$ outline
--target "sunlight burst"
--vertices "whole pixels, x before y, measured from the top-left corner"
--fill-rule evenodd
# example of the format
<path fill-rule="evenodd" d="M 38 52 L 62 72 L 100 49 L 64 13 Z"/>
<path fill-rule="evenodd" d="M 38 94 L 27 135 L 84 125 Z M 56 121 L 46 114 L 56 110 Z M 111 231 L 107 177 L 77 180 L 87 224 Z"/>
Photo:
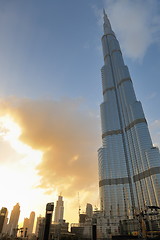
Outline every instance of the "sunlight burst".
<path fill-rule="evenodd" d="M 0 131 L 1 129 L 0 135 L 5 142 L 6 140 L 15 151 L 23 156 L 21 160 L 22 163 L 25 164 L 32 164 L 32 167 L 34 164 L 34 166 L 40 163 L 42 158 L 43 154 L 42 152 L 38 150 L 34 150 L 29 146 L 26 144 L 22 142 L 21 142 L 19 138 L 22 133 L 22 131 L 20 127 L 17 123 L 15 123 L 11 116 L 8 115 L 0 117 Z"/>
<path fill-rule="evenodd" d="M 1 196 L 1 204 L 6 207 L 10 210 L 18 201 L 23 208 L 24 214 L 26 215 L 28 211 L 31 211 L 30 206 L 36 204 L 36 199 L 42 196 L 42 190 L 36 188 L 40 180 L 40 175 L 39 177 L 37 173 L 36 166 L 41 162 L 43 155 L 42 151 L 32 149 L 30 146 L 22 142 L 20 138 L 22 131 L 21 127 L 17 124 L 11 116 L 6 115 L 1 117 L 0 118 L 0 139 L 8 144 L 8 148 L 10 148 L 14 150 L 10 156 L 10 162 L 0 160 L 1 164 L 0 175 L 0 182 L 4 184 L 1 185 L 1 192 L 3 193 Z M 3 148 L 2 151 L 6 151 Z"/>

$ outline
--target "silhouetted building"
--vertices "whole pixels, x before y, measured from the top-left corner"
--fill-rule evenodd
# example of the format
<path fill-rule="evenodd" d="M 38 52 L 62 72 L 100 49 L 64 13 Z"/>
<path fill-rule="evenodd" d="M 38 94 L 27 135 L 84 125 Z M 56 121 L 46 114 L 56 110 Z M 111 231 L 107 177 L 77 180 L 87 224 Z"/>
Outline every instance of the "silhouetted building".
<path fill-rule="evenodd" d="M 0 233 L 5 233 L 8 219 L 7 220 L 8 212 L 7 208 L 3 207 L 2 206 L 0 213 Z"/>
<path fill-rule="evenodd" d="M 51 203 L 47 203 L 46 208 L 46 214 L 45 218 L 44 233 L 43 240 L 48 240 L 49 238 L 51 224 L 52 220 L 52 216 L 54 208 L 54 204 L 53 202 Z"/>
<path fill-rule="evenodd" d="M 41 224 L 43 224 L 45 218 L 40 215 L 41 216 L 37 217 L 36 225 L 35 234 L 38 238 L 39 232 L 39 230 L 41 226 Z"/>
<path fill-rule="evenodd" d="M 79 225 L 80 224 L 72 223 L 71 226 L 71 232 L 73 235 L 74 233 L 78 240 L 79 239 L 83 239 L 83 237 L 84 227 Z"/>
<path fill-rule="evenodd" d="M 38 224 L 37 229 L 38 227 L 37 231 L 37 235 L 36 236 L 38 235 L 38 240 L 43 240 L 44 236 L 45 221 L 45 217 L 41 217 L 40 219 L 39 217 Z"/>
<path fill-rule="evenodd" d="M 64 219 L 63 221 L 58 222 L 60 223 L 55 223 L 51 224 L 50 233 L 50 239 L 59 239 L 66 234 L 68 234 L 68 229 L 69 223 L 66 223 Z"/>
<path fill-rule="evenodd" d="M 87 215 L 84 213 L 80 214 L 79 215 L 79 223 L 85 223 Z"/>

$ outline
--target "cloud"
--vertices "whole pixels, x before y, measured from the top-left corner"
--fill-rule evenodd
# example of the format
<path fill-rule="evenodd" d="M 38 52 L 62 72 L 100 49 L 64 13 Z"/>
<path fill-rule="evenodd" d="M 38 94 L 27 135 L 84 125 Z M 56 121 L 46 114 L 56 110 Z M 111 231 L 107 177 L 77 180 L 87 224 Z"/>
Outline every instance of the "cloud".
<path fill-rule="evenodd" d="M 99 127 L 100 125 L 99 120 L 96 116 L 97 114 L 90 113 L 86 108 L 82 107 L 82 100 L 64 99 L 57 101 L 24 99 L 11 98 L 7 99 L 1 99 L 0 104 L 1 108 L 0 113 L 2 115 L 8 114 L 12 116 L 16 123 L 20 125 L 22 129 L 22 133 L 20 137 L 21 141 L 29 145 L 34 149 L 43 151 L 43 158 L 41 162 L 37 167 L 37 172 L 42 177 L 38 187 L 42 188 L 49 192 L 57 191 L 62 193 L 65 197 L 72 197 L 80 191 L 92 192 L 98 189 L 97 156 L 97 150 L 100 145 L 100 134 Z"/>
<path fill-rule="evenodd" d="M 158 42 L 160 38 L 160 15 L 157 10 L 158 8 L 158 1 L 154 1 L 146 0 L 144 5 L 144 0 L 105 0 L 104 3 L 107 15 L 108 15 L 112 26 L 120 42 L 122 48 L 125 55 L 135 60 L 142 60 L 148 48 L 153 44 Z"/>

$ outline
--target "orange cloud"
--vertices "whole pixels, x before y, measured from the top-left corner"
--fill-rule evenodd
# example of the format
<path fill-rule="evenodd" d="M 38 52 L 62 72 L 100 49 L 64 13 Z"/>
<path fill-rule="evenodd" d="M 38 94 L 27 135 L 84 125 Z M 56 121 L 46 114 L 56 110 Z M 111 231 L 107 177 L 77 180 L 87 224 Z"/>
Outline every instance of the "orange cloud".
<path fill-rule="evenodd" d="M 7 114 L 11 115 L 14 119 L 22 128 L 22 133 L 20 137 L 21 141 L 29 145 L 34 149 L 40 150 L 44 152 L 42 162 L 37 167 L 38 174 L 42 177 L 39 186 L 49 192 L 56 190 L 67 197 L 72 197 L 80 191 L 92 192 L 98 189 L 97 158 L 97 150 L 100 145 L 100 133 L 99 129 L 100 123 L 98 118 L 83 107 L 82 102 L 79 100 L 63 99 L 59 101 L 23 99 L 9 98 L 11 99 L 1 99 L 0 105 L 1 107 L 0 111 L 1 115 Z"/>

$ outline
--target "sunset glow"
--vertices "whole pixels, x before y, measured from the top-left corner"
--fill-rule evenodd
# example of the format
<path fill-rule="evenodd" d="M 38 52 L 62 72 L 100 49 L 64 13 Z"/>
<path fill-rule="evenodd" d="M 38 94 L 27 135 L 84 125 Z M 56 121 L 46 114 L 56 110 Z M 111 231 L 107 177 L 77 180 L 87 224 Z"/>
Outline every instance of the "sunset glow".
<path fill-rule="evenodd" d="M 0 175 L 1 188 L 1 192 L 4 192 L 1 196 L 1 204 L 7 207 L 10 213 L 14 205 L 19 201 L 21 209 L 20 220 L 20 224 L 22 224 L 24 217 L 29 216 L 30 212 L 34 210 L 38 216 L 40 214 L 45 215 L 45 207 L 46 203 L 52 201 L 56 201 L 57 196 L 59 193 L 54 189 L 48 194 L 46 190 L 38 187 L 40 183 L 40 177 L 36 169 L 39 163 L 41 163 L 43 155 L 43 152 L 39 150 L 35 150 L 30 146 L 21 141 L 20 138 L 22 133 L 22 129 L 14 120 L 10 115 L 5 115 L 0 117 L 0 131 L 1 129 L 0 138 L 1 144 L 4 144 L 3 152 L 13 152 L 9 155 L 8 159 L 1 162 Z M 74 216 L 72 216 L 72 219 L 77 219 L 77 209 L 78 205 L 76 200 L 76 205 L 75 212 L 73 211 Z M 68 201 L 66 198 L 66 204 L 69 206 L 69 204 L 74 205 L 75 203 L 69 200 L 70 203 L 67 203 Z M 79 156 L 75 155 L 71 161 L 76 161 Z M 66 209 L 66 213 L 69 219 L 70 210 L 69 213 Z M 65 189 L 69 186 L 65 183 Z"/>
<path fill-rule="evenodd" d="M 22 132 L 22 131 L 19 125 L 15 123 L 13 119 L 9 115 L 5 115 L 7 116 L 0 117 L 0 121 L 1 137 L 4 141 L 7 141 L 10 145 L 17 153 L 22 155 L 22 159 L 19 161 L 23 164 L 21 165 L 31 164 L 33 168 L 34 167 L 38 164 L 39 164 L 42 159 L 43 154 L 41 151 L 35 150 L 34 150 L 29 146 L 20 141 L 20 139 L 19 139 Z"/>
<path fill-rule="evenodd" d="M 29 214 L 30 205 L 29 203 L 36 203 L 36 197 L 42 197 L 41 194 L 42 191 L 40 189 L 36 189 L 36 185 L 38 185 L 39 181 L 39 177 L 36 172 L 35 167 L 41 162 L 43 154 L 41 151 L 35 150 L 29 146 L 20 141 L 20 136 L 22 131 L 19 125 L 13 120 L 11 116 L 8 115 L 0 117 L 1 141 L 6 142 L 14 151 L 15 156 L 13 155 L 10 156 L 10 161 L 5 162 L 5 161 L 1 164 L 0 173 L 0 182 L 4 184 L 1 187 L 1 192 L 3 192 L 3 195 L 1 195 L 1 202 L 3 205 L 8 207 L 8 209 L 12 209 L 13 205 L 17 202 L 20 202 L 21 206 L 23 206 L 23 210 L 25 210 L 25 215 Z M 6 175 L 7 172 L 7 177 Z"/>
<path fill-rule="evenodd" d="M 131 174 L 136 173 L 132 182 L 140 189 L 145 189 L 146 184 L 136 183 L 141 178 L 160 170 L 159 165 L 153 164 L 153 171 L 144 168 L 149 165 L 150 149 L 144 148 L 138 153 L 143 141 L 137 139 L 140 134 L 135 130 L 136 145 L 133 139 L 129 140 L 127 131 L 132 134 L 132 127 L 136 128 L 136 124 L 141 124 L 138 128 L 142 133 L 146 118 L 154 145 L 160 147 L 160 113 L 159 108 L 160 96 L 159 92 L 160 86 L 159 75 L 160 63 L 159 59 L 160 47 L 160 5 L 158 0 L 148 1 L 116 0 L 70 1 L 19 1 L 0 1 L 0 129 L 0 208 L 8 208 L 8 224 L 12 209 L 18 202 L 20 207 L 20 216 L 17 224 L 23 225 L 24 218 L 28 218 L 31 212 L 35 211 L 35 225 L 38 215 L 45 217 L 47 203 L 54 202 L 53 222 L 58 196 L 62 195 L 64 203 L 64 214 L 63 219 L 70 224 L 79 222 L 79 213 L 86 213 L 87 203 L 97 210 L 104 210 L 104 214 L 97 212 L 97 216 L 101 215 L 113 217 L 115 211 L 121 221 L 125 215 L 130 219 L 126 207 L 131 211 L 133 203 L 140 204 L 138 199 L 130 202 L 134 196 L 132 192 Z M 141 164 L 139 157 L 144 154 L 147 164 Z M 146 194 L 150 199 L 152 194 L 139 191 L 142 199 Z M 107 227 L 105 233 L 110 234 L 110 227 L 107 220 Z M 138 113 L 137 106 L 144 109 L 145 117 L 143 112 Z M 130 165 L 139 166 L 130 171 Z M 135 94 L 131 95 L 131 93 L 134 88 Z M 137 191 L 135 185 L 132 191 Z M 131 160 L 132 155 L 136 162 Z M 142 135 L 147 136 L 148 131 Z M 104 194 L 100 189 L 105 189 Z M 152 151 L 158 151 L 155 147 Z"/>

